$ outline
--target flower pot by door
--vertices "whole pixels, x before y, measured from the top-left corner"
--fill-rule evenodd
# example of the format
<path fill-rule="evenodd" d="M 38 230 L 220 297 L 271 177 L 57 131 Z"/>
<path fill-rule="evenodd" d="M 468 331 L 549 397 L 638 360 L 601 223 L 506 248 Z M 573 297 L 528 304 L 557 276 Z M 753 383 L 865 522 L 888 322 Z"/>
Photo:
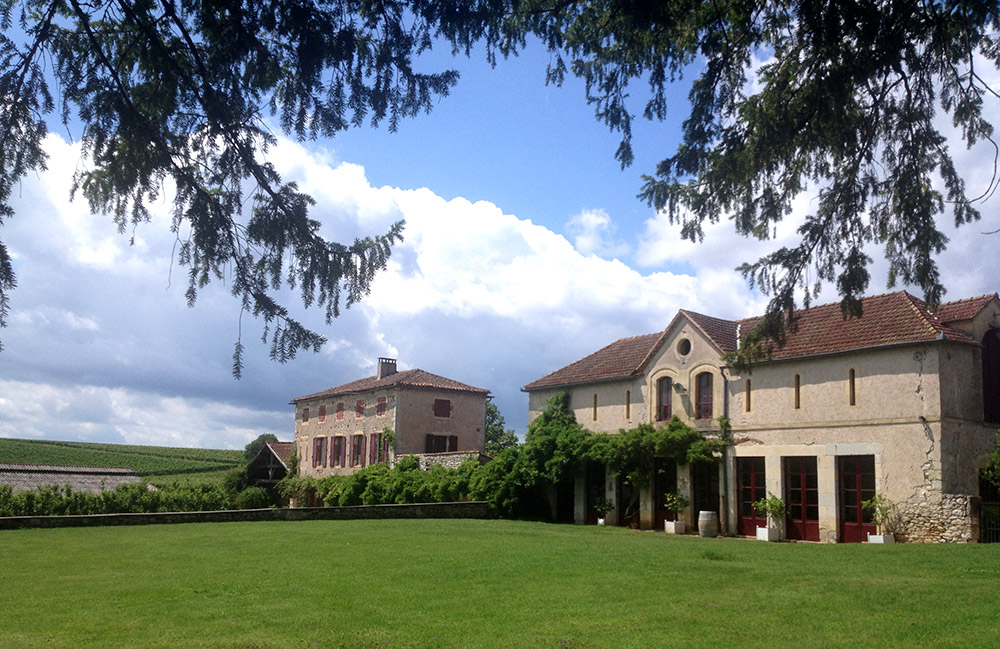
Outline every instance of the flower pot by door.
<path fill-rule="evenodd" d="M 871 544 L 892 544 L 895 542 L 893 533 L 873 534 L 869 533 L 868 536 L 868 542 Z"/>
<path fill-rule="evenodd" d="M 685 525 L 684 521 L 664 521 L 664 529 L 666 533 L 671 534 L 685 534 Z"/>
<path fill-rule="evenodd" d="M 757 540 L 773 542 L 779 541 L 779 529 L 776 527 L 756 527 L 756 536 Z"/>

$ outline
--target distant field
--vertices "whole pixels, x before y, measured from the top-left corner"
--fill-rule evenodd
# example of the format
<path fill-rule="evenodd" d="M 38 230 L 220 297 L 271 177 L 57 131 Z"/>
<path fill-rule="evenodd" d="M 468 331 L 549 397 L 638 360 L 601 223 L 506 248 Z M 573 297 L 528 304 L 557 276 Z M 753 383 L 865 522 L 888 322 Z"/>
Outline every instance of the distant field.
<path fill-rule="evenodd" d="M 240 466 L 243 460 L 242 451 L 144 446 L 12 439 L 0 438 L 0 462 L 32 464 L 47 464 L 71 466 L 121 466 L 128 467 L 152 483 L 167 483 L 175 481 L 218 479 L 228 470 Z"/>
<path fill-rule="evenodd" d="M 1000 545 L 815 545 L 682 537 L 616 528 L 563 526 L 507 521 L 449 521 L 427 520 L 175 525 L 117 528 L 0 531 L 0 648 L 9 649 L 143 648 L 300 649 L 316 647 L 539 648 L 706 648 L 823 647 L 990 648 L 1000 645 Z"/>

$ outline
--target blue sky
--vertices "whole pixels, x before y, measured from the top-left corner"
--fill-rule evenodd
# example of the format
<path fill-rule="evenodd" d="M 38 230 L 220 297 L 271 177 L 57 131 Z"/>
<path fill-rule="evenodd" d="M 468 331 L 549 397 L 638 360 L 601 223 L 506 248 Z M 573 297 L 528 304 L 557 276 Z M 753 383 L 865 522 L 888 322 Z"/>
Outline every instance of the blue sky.
<path fill-rule="evenodd" d="M 397 133 L 363 127 L 329 140 L 300 143 L 283 140 L 270 156 L 281 171 L 318 199 L 314 214 L 327 236 L 340 241 L 383 231 L 396 219 L 406 218 L 405 238 L 368 298 L 327 327 L 318 311 L 303 311 L 294 292 L 284 291 L 284 302 L 331 340 L 324 350 L 281 365 L 268 361 L 259 323 L 240 313 L 223 280 L 203 290 L 194 309 L 185 306 L 185 272 L 171 263 L 174 241 L 168 230 L 169 201 L 153 206 L 154 221 L 137 229 L 134 247 L 104 215 L 91 215 L 84 201 L 69 202 L 70 177 L 80 163 L 78 147 L 61 134 L 49 137 L 50 170 L 25 178 L 14 200 L 16 216 L 5 224 L 1 235 L 14 254 L 19 286 L 12 294 L 9 326 L 0 332 L 0 436 L 238 449 L 264 431 L 290 440 L 293 428 L 290 399 L 373 374 L 377 356 L 397 357 L 401 368 L 419 368 L 491 390 L 509 426 L 523 433 L 527 425 L 527 400 L 521 386 L 619 338 L 662 330 L 679 307 L 730 319 L 761 313 L 767 299 L 749 290 L 734 268 L 792 240 L 796 224 L 810 207 L 811 195 L 803 195 L 773 242 L 751 242 L 737 238 L 726 221 L 708 227 L 703 245 L 680 241 L 676 230 L 636 198 L 642 176 L 674 149 L 685 110 L 686 83 L 678 84 L 668 122 L 635 124 L 636 164 L 623 171 L 613 157 L 619 138 L 596 120 L 578 81 L 557 89 L 543 84 L 548 53 L 531 46 L 524 55 L 489 68 L 483 57 L 440 59 L 463 73 L 457 87 L 428 114 L 402 122 Z M 996 197 L 981 206 L 985 221 L 957 230 L 943 220 L 952 244 L 940 260 L 949 300 L 998 291 L 994 254 L 999 239 L 981 233 L 999 228 Z M 986 186 L 992 169 L 992 150 L 953 149 L 973 195 Z M 230 377 L 232 345 L 242 328 L 247 365 L 241 382 Z M 885 269 L 876 250 L 871 294 L 885 291 Z M 633 110 L 640 113 L 643 88 L 638 86 Z M 820 301 L 837 299 L 828 286 Z"/>

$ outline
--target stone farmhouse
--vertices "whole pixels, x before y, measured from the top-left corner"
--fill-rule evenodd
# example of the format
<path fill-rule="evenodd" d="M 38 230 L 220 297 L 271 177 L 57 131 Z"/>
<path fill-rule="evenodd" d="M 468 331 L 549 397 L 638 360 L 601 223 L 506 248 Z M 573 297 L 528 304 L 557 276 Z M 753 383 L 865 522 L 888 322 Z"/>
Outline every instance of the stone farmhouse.
<path fill-rule="evenodd" d="M 379 358 L 377 374 L 316 393 L 295 398 L 290 403 L 295 406 L 294 444 L 298 457 L 299 475 L 317 477 L 347 474 L 369 465 L 389 461 L 400 455 L 421 455 L 425 461 L 456 465 L 471 457 L 480 458 L 485 446 L 485 421 L 488 390 L 471 386 L 418 369 L 397 371 L 396 359 Z M 383 433 L 392 430 L 392 441 Z"/>
<path fill-rule="evenodd" d="M 861 502 L 879 493 L 895 503 L 895 534 L 900 541 L 977 541 L 978 535 L 979 470 L 994 447 L 1000 417 L 1000 300 L 996 294 L 948 302 L 932 312 L 922 301 L 903 291 L 862 299 L 863 316 L 844 320 L 838 303 L 796 311 L 796 326 L 768 361 L 741 375 L 720 359 L 736 349 L 758 319 L 732 321 L 680 310 L 663 332 L 619 340 L 526 386 L 531 420 L 539 414 L 550 397 L 564 390 L 579 422 L 593 432 L 613 433 L 646 422 L 659 424 L 674 416 L 708 436 L 732 436 L 719 464 L 681 465 L 662 459 L 649 487 L 640 491 L 638 519 L 643 528 L 661 527 L 674 514 L 663 508 L 663 495 L 676 490 L 692 503 L 681 517 L 695 530 L 700 511 L 717 511 L 724 534 L 751 535 L 766 523 L 753 512 L 752 503 L 772 493 L 784 499 L 787 511 L 783 532 L 786 538 L 826 542 L 860 542 L 875 528 Z M 619 505 L 607 515 L 613 524 L 629 514 L 622 506 L 634 496 L 600 465 L 591 465 L 562 504 L 563 518 L 582 523 L 596 519 L 591 501 L 600 495 Z M 719 418 L 728 420 L 729 430 L 721 428 Z"/>

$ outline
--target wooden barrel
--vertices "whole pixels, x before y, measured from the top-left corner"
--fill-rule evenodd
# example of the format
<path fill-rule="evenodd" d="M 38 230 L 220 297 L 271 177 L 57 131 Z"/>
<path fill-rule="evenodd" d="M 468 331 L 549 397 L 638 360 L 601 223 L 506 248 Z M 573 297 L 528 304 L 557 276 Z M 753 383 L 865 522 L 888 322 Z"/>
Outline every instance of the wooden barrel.
<path fill-rule="evenodd" d="M 718 517 L 718 513 L 714 511 L 700 511 L 699 514 L 698 528 L 699 536 L 709 538 L 718 536 L 719 522 Z"/>

